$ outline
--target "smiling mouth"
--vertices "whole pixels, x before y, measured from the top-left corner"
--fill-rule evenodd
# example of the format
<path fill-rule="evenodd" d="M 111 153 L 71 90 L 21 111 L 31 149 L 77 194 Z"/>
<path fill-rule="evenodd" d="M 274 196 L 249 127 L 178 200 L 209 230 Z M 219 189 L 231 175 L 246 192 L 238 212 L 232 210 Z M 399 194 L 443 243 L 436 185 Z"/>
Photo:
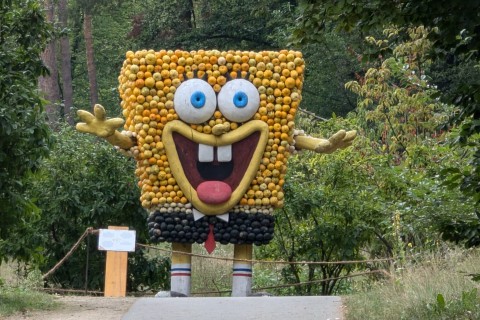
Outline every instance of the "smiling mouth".
<path fill-rule="evenodd" d="M 177 120 L 166 124 L 162 136 L 172 173 L 182 191 L 195 208 L 206 215 L 217 215 L 225 213 L 240 201 L 256 175 L 268 138 L 268 127 L 265 122 L 253 120 L 228 133 L 218 136 L 200 133 L 184 123 Z"/>
<path fill-rule="evenodd" d="M 258 144 L 259 137 L 259 133 L 255 132 L 246 138 L 233 144 L 218 147 L 204 144 L 199 144 L 174 131 L 173 137 L 180 161 L 184 170 L 185 174 L 191 185 L 195 190 L 201 184 L 208 181 L 222 181 L 230 186 L 232 190 L 237 188 L 247 168 L 251 161 L 255 149 L 250 147 Z"/>

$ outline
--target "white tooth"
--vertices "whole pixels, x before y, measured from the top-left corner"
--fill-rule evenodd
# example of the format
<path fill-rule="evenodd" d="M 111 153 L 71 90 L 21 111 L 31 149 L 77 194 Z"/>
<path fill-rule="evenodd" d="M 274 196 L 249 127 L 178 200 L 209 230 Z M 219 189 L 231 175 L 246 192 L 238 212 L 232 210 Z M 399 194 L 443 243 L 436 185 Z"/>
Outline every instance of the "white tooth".
<path fill-rule="evenodd" d="M 217 147 L 217 157 L 219 162 L 230 162 L 232 159 L 232 145 L 224 145 L 226 146 L 221 146 Z"/>
<path fill-rule="evenodd" d="M 214 159 L 214 150 L 213 146 L 206 145 L 202 144 L 199 144 L 198 153 L 198 160 L 201 162 L 212 162 Z"/>

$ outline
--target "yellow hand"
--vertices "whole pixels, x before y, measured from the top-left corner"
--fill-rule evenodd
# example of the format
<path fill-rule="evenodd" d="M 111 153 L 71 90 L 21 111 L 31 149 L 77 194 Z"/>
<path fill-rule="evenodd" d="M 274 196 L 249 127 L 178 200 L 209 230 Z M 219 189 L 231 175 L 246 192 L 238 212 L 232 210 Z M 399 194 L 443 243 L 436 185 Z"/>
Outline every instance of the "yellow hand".
<path fill-rule="evenodd" d="M 357 132 L 354 130 L 350 131 L 340 130 L 328 139 L 315 138 L 310 136 L 300 135 L 294 137 L 295 141 L 295 148 L 314 151 L 318 153 L 324 153 L 328 154 L 333 152 L 338 149 L 342 149 L 347 147 L 351 145 L 356 136 Z"/>
<path fill-rule="evenodd" d="M 76 124 L 76 129 L 81 132 L 93 134 L 99 137 L 105 138 L 110 136 L 115 133 L 117 128 L 121 127 L 124 123 L 124 120 L 120 118 L 107 119 L 105 110 L 102 105 L 96 104 L 94 107 L 94 114 L 84 110 L 78 110 L 77 114 L 81 120 L 86 122 L 81 122 Z"/>
<path fill-rule="evenodd" d="M 124 124 L 124 120 L 120 118 L 115 118 L 107 119 L 105 110 L 102 105 L 96 104 L 94 107 L 94 114 L 84 110 L 78 110 L 77 114 L 81 120 L 86 121 L 77 123 L 76 128 L 79 132 L 89 133 L 105 139 L 110 143 L 124 149 L 130 149 L 133 145 L 133 141 L 128 137 L 115 130 Z"/>

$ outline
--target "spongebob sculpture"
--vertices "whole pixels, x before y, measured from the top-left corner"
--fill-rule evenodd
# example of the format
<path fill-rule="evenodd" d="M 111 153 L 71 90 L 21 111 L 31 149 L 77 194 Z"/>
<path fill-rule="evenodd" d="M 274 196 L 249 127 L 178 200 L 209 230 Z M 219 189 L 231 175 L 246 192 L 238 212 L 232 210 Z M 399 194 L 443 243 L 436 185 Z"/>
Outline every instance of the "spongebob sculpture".
<path fill-rule="evenodd" d="M 247 296 L 251 294 L 252 274 L 252 246 L 267 244 L 273 238 L 274 226 L 273 210 L 284 205 L 283 187 L 289 156 L 299 150 L 310 150 L 321 153 L 329 153 L 352 144 L 356 131 L 340 131 L 328 139 L 312 138 L 295 129 L 295 115 L 300 104 L 305 64 L 299 51 L 217 51 L 145 50 L 136 52 L 127 52 L 119 78 L 119 90 L 124 119 L 119 118 L 107 119 L 103 107 L 96 104 L 94 114 L 81 110 L 77 113 L 83 122 L 77 124 L 77 130 L 102 137 L 123 151 L 133 156 L 137 163 L 136 172 L 141 193 L 140 203 L 149 212 L 148 227 L 152 242 L 172 242 L 171 291 L 188 296 L 190 292 L 191 262 L 192 243 L 203 243 L 210 254 L 218 243 L 234 245 L 232 296 Z M 124 124 L 124 131 L 116 131 Z"/>

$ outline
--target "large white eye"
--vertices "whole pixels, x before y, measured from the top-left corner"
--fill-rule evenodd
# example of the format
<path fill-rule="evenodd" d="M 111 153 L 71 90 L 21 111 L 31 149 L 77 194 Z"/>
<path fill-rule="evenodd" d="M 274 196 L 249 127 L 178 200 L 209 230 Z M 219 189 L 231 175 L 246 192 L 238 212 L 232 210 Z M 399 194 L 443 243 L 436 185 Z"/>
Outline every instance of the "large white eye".
<path fill-rule="evenodd" d="M 176 112 L 180 118 L 187 123 L 196 124 L 202 123 L 211 118 L 216 108 L 216 95 L 214 90 L 206 81 L 199 79 L 191 79 L 182 83 L 176 90 L 174 98 L 174 107 Z"/>
<path fill-rule="evenodd" d="M 220 91 L 218 95 L 218 106 L 222 114 L 231 121 L 238 122 L 243 122 L 251 119 L 258 109 L 260 101 L 258 90 L 251 82 L 243 79 L 236 79 L 227 82 Z"/>

